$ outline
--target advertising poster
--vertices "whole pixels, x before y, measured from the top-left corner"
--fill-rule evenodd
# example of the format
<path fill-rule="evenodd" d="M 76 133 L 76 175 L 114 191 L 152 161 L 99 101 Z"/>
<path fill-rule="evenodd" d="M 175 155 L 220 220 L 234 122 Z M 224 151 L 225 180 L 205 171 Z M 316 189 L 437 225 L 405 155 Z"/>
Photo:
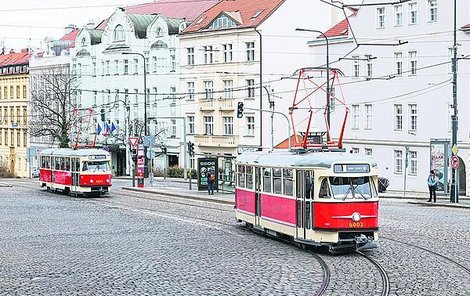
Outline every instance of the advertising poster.
<path fill-rule="evenodd" d="M 218 178 L 217 159 L 215 158 L 198 158 L 197 162 L 198 166 L 198 190 L 207 190 L 208 186 L 208 172 L 213 172 L 211 173 L 215 174 L 216 180 L 214 186 L 215 191 L 217 188 Z"/>
<path fill-rule="evenodd" d="M 448 171 L 447 166 L 448 168 L 448 147 L 449 141 L 431 141 L 430 161 L 431 161 L 430 168 L 436 172 L 436 175 L 439 179 L 437 190 L 443 192 L 447 192 L 447 187 L 448 177 L 447 175 Z"/>

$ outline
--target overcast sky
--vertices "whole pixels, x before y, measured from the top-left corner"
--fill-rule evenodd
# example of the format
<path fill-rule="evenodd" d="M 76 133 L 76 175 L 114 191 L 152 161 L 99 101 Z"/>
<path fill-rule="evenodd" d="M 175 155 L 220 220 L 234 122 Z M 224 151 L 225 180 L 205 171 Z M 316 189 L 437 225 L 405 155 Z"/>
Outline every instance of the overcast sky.
<path fill-rule="evenodd" d="M 0 43 L 2 40 L 7 48 L 19 49 L 28 47 L 31 43 L 34 46 L 39 46 L 44 37 L 48 36 L 58 38 L 64 35 L 64 27 L 69 24 L 74 24 L 78 26 L 82 26 L 92 19 L 98 21 L 108 17 L 113 13 L 116 7 L 149 2 L 154 0 L 47 0 L 43 1 L 33 0 L 16 0 L 12 1 L 0 0 Z"/>

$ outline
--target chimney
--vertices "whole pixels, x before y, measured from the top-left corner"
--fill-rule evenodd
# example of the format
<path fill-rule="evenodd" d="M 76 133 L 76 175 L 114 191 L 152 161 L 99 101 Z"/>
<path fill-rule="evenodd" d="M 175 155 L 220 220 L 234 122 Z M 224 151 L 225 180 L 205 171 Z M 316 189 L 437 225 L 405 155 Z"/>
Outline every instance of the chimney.
<path fill-rule="evenodd" d="M 76 30 L 76 26 L 72 24 L 70 24 L 66 26 L 65 29 L 65 35 L 70 34 L 75 28 Z"/>
<path fill-rule="evenodd" d="M 9 54 L 14 54 L 16 52 L 12 49 L 11 48 Z"/>

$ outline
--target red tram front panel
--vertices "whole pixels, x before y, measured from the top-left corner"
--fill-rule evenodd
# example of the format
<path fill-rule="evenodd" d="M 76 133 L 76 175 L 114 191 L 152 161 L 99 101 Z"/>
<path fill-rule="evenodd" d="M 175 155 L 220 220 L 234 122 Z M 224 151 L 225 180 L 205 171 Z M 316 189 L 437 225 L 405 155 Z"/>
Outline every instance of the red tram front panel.
<path fill-rule="evenodd" d="M 314 203 L 314 227 L 321 229 L 378 229 L 378 201 L 372 202 L 318 202 Z"/>
<path fill-rule="evenodd" d="M 111 186 L 112 184 L 111 179 L 112 181 L 111 174 L 80 174 L 80 186 L 88 187 L 93 186 Z"/>

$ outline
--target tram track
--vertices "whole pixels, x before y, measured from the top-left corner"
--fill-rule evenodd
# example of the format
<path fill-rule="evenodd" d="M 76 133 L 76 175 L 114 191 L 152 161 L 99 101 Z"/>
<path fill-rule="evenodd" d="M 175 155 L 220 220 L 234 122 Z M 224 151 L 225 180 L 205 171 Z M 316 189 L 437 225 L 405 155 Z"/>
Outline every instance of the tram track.
<path fill-rule="evenodd" d="M 430 253 L 436 256 L 444 259 L 452 263 L 460 268 L 470 275 L 470 268 L 467 267 L 461 264 L 455 260 L 449 257 L 434 251 L 427 248 L 416 245 L 411 243 L 405 242 L 395 239 L 388 237 L 382 236 L 379 238 L 391 241 L 405 245 Z"/>
<path fill-rule="evenodd" d="M 321 266 L 323 271 L 323 280 L 321 285 L 314 295 L 317 296 L 321 296 L 325 294 L 330 283 L 331 277 L 331 271 L 329 267 L 323 258 L 311 250 L 308 250 L 309 253 L 314 256 Z"/>
<path fill-rule="evenodd" d="M 365 258 L 373 264 L 378 270 L 381 276 L 382 280 L 382 287 L 383 287 L 382 291 L 381 296 L 388 296 L 390 293 L 391 288 L 390 281 L 390 280 L 386 271 L 380 263 L 368 256 L 364 253 L 360 251 L 356 251 L 356 253 Z"/>

